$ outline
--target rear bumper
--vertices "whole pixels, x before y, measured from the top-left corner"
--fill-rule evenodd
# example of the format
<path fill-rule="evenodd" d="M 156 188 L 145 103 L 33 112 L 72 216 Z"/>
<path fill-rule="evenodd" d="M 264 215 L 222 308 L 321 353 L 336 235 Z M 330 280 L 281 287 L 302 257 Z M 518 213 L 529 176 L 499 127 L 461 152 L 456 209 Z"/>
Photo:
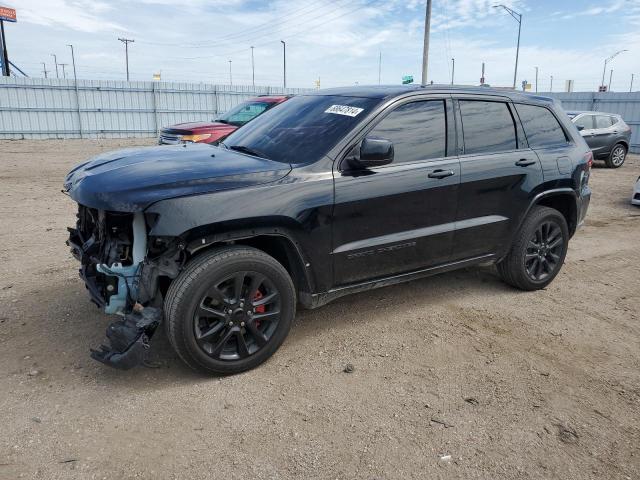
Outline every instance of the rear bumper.
<path fill-rule="evenodd" d="M 591 190 L 589 186 L 585 185 L 583 187 L 580 195 L 577 199 L 577 227 L 580 228 L 584 223 L 588 208 L 590 203 L 591 195 Z"/>

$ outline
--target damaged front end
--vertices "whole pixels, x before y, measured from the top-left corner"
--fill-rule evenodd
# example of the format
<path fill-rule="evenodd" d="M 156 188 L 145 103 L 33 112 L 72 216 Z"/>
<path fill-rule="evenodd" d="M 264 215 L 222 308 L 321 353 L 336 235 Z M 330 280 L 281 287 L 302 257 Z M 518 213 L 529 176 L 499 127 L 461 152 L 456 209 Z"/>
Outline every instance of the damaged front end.
<path fill-rule="evenodd" d="M 162 294 L 159 287 L 160 277 L 175 278 L 180 270 L 183 253 L 175 239 L 154 238 L 150 243 L 147 231 L 149 219 L 141 212 L 132 213 L 112 212 L 90 208 L 79 205 L 76 227 L 68 229 L 70 234 L 67 242 L 73 255 L 81 264 L 79 273 L 85 284 L 92 302 L 109 314 L 121 315 L 123 319 L 113 322 L 106 331 L 111 347 L 102 346 L 100 350 L 93 350 L 91 356 L 95 359 L 111 366 L 126 369 L 142 362 L 144 350 L 149 347 L 149 340 L 162 320 Z"/>

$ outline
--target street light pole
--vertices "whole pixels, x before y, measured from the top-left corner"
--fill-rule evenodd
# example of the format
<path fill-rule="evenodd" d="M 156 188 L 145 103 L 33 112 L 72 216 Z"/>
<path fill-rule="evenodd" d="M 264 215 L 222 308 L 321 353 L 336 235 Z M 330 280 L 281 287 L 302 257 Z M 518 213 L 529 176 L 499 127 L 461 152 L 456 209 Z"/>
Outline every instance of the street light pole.
<path fill-rule="evenodd" d="M 605 77 L 607 64 L 611 61 L 617 56 L 621 53 L 629 51 L 627 49 L 623 49 L 616 52 L 612 55 L 609 57 L 605 59 L 604 63 L 603 72 L 602 76 L 601 87 L 604 87 Z"/>
<path fill-rule="evenodd" d="M 69 65 L 65 63 L 63 63 L 58 64 L 62 67 L 63 75 L 63 79 L 66 79 L 66 74 L 65 67 Z"/>
<path fill-rule="evenodd" d="M 630 88 L 629 92 L 632 92 L 633 86 L 634 76 L 633 72 L 631 75 L 631 79 Z"/>
<path fill-rule="evenodd" d="M 252 85 L 255 89 L 255 75 L 254 56 L 254 48 L 255 47 L 251 46 L 251 54 L 252 72 Z"/>
<path fill-rule="evenodd" d="M 378 77 L 378 83 L 380 86 L 381 82 L 381 67 L 382 55 L 380 50 L 379 54 Z"/>
<path fill-rule="evenodd" d="M 230 85 L 233 85 L 232 80 L 232 60 L 228 60 L 229 64 L 229 71 L 230 81 Z"/>
<path fill-rule="evenodd" d="M 67 45 L 71 48 L 72 61 L 74 77 L 74 80 L 77 84 L 76 66 L 75 61 L 74 50 L 73 45 L 69 44 Z"/>
<path fill-rule="evenodd" d="M 608 91 L 611 91 L 611 83 L 612 79 L 613 69 L 610 70 L 610 75 L 608 87 Z"/>
<path fill-rule="evenodd" d="M 538 91 L 538 68 L 536 65 L 535 70 L 535 88 L 536 94 Z"/>
<path fill-rule="evenodd" d="M 429 41 L 430 31 L 430 24 L 432 5 L 432 0 L 427 0 L 425 16 L 424 36 L 423 47 L 422 75 L 421 85 L 427 85 L 428 65 Z"/>
<path fill-rule="evenodd" d="M 48 78 L 47 73 L 48 75 L 48 71 L 46 70 L 46 66 L 45 62 L 41 62 L 43 66 L 44 79 Z M 633 75 L 632 77 L 632 84 L 633 82 Z"/>
<path fill-rule="evenodd" d="M 281 43 L 283 44 L 283 83 L 285 90 L 286 88 L 286 42 L 282 40 L 281 39 Z"/>
<path fill-rule="evenodd" d="M 553 90 L 553 75 L 551 75 L 550 78 L 550 92 L 554 91 Z"/>
<path fill-rule="evenodd" d="M 453 86 L 454 82 L 455 66 L 455 58 L 452 58 L 452 70 L 451 83 Z"/>
<path fill-rule="evenodd" d="M 515 90 L 516 84 L 517 73 L 518 65 L 519 51 L 521 32 L 522 14 L 517 12 L 510 8 L 502 4 L 492 6 L 495 8 L 502 8 L 508 12 L 518 23 L 518 34 L 516 54 L 514 73 L 513 83 L 513 87 Z"/>
<path fill-rule="evenodd" d="M 58 67 L 57 58 L 55 54 L 51 54 L 51 56 L 53 56 L 54 60 L 56 75 L 57 80 L 59 77 L 58 71 Z"/>

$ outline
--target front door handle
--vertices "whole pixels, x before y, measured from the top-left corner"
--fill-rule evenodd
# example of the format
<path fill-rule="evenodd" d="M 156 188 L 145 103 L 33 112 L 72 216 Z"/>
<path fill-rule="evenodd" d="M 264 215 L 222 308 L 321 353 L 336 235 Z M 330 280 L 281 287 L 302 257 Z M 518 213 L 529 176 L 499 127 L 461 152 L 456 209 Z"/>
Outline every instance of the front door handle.
<path fill-rule="evenodd" d="M 454 171 L 450 170 L 445 170 L 440 169 L 430 172 L 428 175 L 429 178 L 441 179 L 454 175 Z"/>
<path fill-rule="evenodd" d="M 526 167 L 532 165 L 536 163 L 535 160 L 521 159 L 516 162 L 515 163 L 516 166 Z"/>

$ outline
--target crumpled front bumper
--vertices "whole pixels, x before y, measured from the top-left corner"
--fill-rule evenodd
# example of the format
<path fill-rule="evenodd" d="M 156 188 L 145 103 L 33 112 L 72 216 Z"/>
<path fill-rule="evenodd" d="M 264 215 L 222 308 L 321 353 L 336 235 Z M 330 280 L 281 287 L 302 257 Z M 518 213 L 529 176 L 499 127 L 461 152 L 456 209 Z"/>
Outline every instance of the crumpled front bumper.
<path fill-rule="evenodd" d="M 138 306 L 132 313 L 125 315 L 123 319 L 111 323 L 107 329 L 106 336 L 110 343 L 110 346 L 101 345 L 99 350 L 91 350 L 91 357 L 100 362 L 118 369 L 129 369 L 142 363 L 151 338 L 162 319 L 162 311 L 158 308 Z"/>

